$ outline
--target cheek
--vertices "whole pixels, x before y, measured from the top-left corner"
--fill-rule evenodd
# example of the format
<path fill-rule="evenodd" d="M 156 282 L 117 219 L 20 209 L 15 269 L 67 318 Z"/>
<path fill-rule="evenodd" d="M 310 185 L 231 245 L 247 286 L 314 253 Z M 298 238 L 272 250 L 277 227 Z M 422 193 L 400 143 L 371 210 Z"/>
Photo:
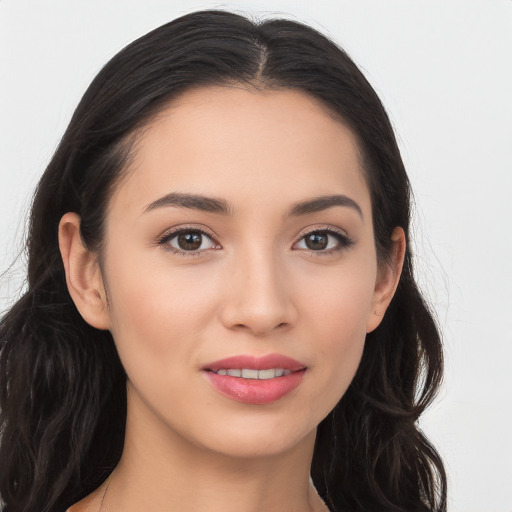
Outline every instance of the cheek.
<path fill-rule="evenodd" d="M 375 261 L 364 254 L 354 253 L 346 263 L 340 264 L 338 268 L 316 269 L 301 272 L 305 277 L 299 278 L 301 273 L 296 272 L 296 280 L 300 281 L 301 309 L 313 317 L 319 330 L 325 333 L 324 339 L 330 339 L 335 338 L 349 340 L 361 333 L 366 334 L 366 324 L 368 317 L 372 310 L 372 303 L 377 271 Z"/>
<path fill-rule="evenodd" d="M 316 275 L 317 286 L 312 289 L 301 309 L 307 311 L 309 337 L 313 341 L 311 345 L 313 365 L 312 372 L 316 373 L 318 385 L 312 392 L 322 396 L 322 400 L 314 402 L 319 414 L 327 414 L 341 398 L 350 384 L 358 368 L 363 352 L 366 335 L 367 320 L 372 311 L 372 301 L 376 271 L 372 266 L 354 265 L 350 271 L 334 273 L 323 281 Z"/>
<path fill-rule="evenodd" d="M 320 320 L 314 326 L 316 333 L 316 338 L 323 341 L 318 343 L 315 347 L 318 356 L 332 371 L 325 373 L 335 379 L 342 376 L 338 370 L 343 369 L 343 373 L 350 379 L 357 368 L 366 336 L 366 329 L 367 313 L 371 297 L 358 295 L 354 289 L 354 293 L 333 296 L 331 301 L 325 302 L 323 310 L 318 309 L 316 317 Z M 347 290 L 352 291 L 348 286 Z"/>
<path fill-rule="evenodd" d="M 109 260 L 117 262 L 105 271 L 108 278 L 107 285 L 110 307 L 109 315 L 111 331 L 115 340 L 121 359 L 128 373 L 133 360 L 137 372 L 141 372 L 141 368 L 146 368 L 148 374 L 156 367 L 167 367 L 175 361 L 189 362 L 193 359 L 196 346 L 201 332 L 211 320 L 219 285 L 214 279 L 202 279 L 203 270 L 189 268 L 171 269 L 165 262 L 144 260 L 136 254 L 128 255 L 117 255 L 112 252 Z M 145 270 L 133 272 L 133 268 Z"/>

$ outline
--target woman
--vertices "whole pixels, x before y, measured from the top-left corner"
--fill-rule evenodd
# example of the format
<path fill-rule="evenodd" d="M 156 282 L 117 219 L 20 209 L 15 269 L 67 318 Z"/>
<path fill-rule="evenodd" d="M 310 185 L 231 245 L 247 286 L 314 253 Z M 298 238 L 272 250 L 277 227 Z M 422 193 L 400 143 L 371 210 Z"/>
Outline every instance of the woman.
<path fill-rule="evenodd" d="M 1 446 L 0 491 L 8 512 L 51 511 L 227 510 L 262 511 L 442 511 L 446 509 L 446 478 L 440 457 L 415 424 L 436 393 L 442 374 L 441 344 L 436 325 L 414 281 L 409 244 L 409 184 L 389 121 L 375 92 L 348 56 L 318 32 L 292 21 L 274 20 L 258 23 L 225 11 L 191 13 L 151 32 L 125 48 L 108 63 L 89 87 L 40 183 L 33 203 L 28 241 L 28 291 L 2 319 L 0 369 Z"/>

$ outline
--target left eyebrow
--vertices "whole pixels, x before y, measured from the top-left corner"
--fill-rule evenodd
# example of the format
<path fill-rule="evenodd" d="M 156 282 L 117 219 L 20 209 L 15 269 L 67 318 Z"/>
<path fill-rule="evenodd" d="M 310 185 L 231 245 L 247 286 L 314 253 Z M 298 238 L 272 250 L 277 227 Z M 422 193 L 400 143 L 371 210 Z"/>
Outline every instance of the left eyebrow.
<path fill-rule="evenodd" d="M 346 195 L 330 195 L 328 196 L 320 196 L 306 201 L 295 203 L 290 209 L 288 213 L 289 216 L 298 216 L 322 211 L 336 206 L 347 207 L 356 211 L 363 220 L 363 215 L 362 210 L 358 203 Z"/>

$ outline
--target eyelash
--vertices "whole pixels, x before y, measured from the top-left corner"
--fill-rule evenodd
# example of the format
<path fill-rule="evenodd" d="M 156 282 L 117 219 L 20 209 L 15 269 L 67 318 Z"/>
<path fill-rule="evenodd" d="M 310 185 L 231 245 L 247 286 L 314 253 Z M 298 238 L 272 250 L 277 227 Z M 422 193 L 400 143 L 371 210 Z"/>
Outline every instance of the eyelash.
<path fill-rule="evenodd" d="M 314 256 L 327 256 L 350 248 L 355 242 L 343 231 L 330 226 L 325 228 L 316 228 L 306 232 L 301 235 L 298 241 L 293 244 L 295 245 L 306 238 L 308 236 L 315 234 L 323 234 L 334 237 L 338 243 L 338 245 L 332 248 L 326 250 L 322 250 L 302 249 Z"/>
<path fill-rule="evenodd" d="M 293 244 L 294 246 L 307 237 L 313 234 L 319 233 L 334 237 L 339 245 L 328 250 L 296 249 L 294 250 L 305 250 L 315 256 L 319 256 L 328 255 L 348 249 L 355 243 L 345 232 L 332 227 L 327 228 L 319 228 L 313 229 L 302 234 L 298 240 Z M 157 241 L 157 245 L 161 246 L 166 250 L 181 256 L 192 257 L 197 257 L 201 255 L 209 249 L 185 251 L 177 249 L 169 245 L 169 242 L 181 234 L 193 232 L 198 233 L 209 238 L 215 244 L 219 245 L 212 234 L 202 228 L 192 227 L 181 227 L 165 233 Z"/>
<path fill-rule="evenodd" d="M 166 250 L 178 255 L 182 256 L 191 257 L 197 257 L 202 255 L 205 250 L 186 251 L 177 249 L 173 247 L 169 244 L 170 241 L 181 234 L 188 233 L 198 233 L 212 240 L 215 244 L 219 244 L 215 240 L 215 238 L 212 234 L 205 230 L 197 227 L 183 227 L 177 228 L 168 232 L 163 235 L 157 240 L 157 244 L 162 247 Z"/>

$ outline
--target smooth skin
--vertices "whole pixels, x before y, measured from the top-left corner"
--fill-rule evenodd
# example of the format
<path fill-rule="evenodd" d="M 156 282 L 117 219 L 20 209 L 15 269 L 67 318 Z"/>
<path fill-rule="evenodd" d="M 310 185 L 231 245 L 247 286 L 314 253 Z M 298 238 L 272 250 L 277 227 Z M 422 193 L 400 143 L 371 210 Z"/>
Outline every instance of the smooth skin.
<path fill-rule="evenodd" d="M 370 198 L 353 133 L 314 99 L 301 92 L 288 90 L 258 91 L 236 86 L 197 88 L 172 101 L 140 134 L 129 169 L 109 203 L 101 268 L 96 254 L 83 247 L 79 234 L 80 217 L 72 212 L 63 216 L 59 229 L 60 245 L 70 293 L 83 318 L 94 327 L 111 331 L 127 374 L 128 410 L 125 449 L 104 496 L 105 485 L 71 509 L 82 512 L 102 510 L 113 512 L 216 511 L 229 512 L 326 511 L 308 478 L 317 426 L 345 393 L 359 365 L 367 333 L 378 327 L 398 284 L 405 247 L 404 233 L 398 226 L 393 233 L 394 248 L 387 264 L 377 265 Z M 299 387 L 281 399 L 269 404 L 246 404 L 221 395 L 205 377 L 204 366 L 216 360 L 242 354 L 261 356 L 275 352 L 299 360 L 308 368 Z M 197 201 L 183 200 L 184 194 L 217 199 L 225 211 L 205 211 Z M 343 196 L 350 200 L 326 202 L 318 211 L 296 205 L 326 196 Z"/>

